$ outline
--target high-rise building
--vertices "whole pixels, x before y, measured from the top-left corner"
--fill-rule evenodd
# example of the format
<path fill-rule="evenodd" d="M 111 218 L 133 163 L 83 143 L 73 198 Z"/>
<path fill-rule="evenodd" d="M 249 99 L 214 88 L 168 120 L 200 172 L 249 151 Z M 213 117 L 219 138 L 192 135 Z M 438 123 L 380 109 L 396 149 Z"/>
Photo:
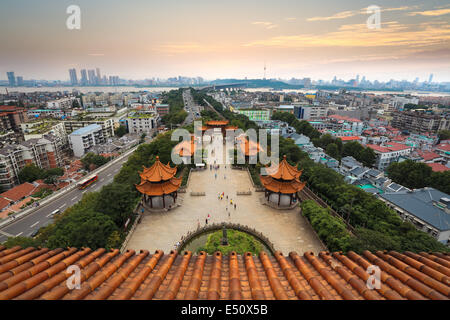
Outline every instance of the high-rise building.
<path fill-rule="evenodd" d="M 23 77 L 21 76 L 17 76 L 17 85 L 19 86 L 23 86 L 24 84 Z"/>
<path fill-rule="evenodd" d="M 98 68 L 96 68 L 96 75 L 97 79 L 95 80 L 97 80 L 96 84 L 100 84 L 102 79 L 101 76 L 100 69 Z"/>
<path fill-rule="evenodd" d="M 88 81 L 86 69 L 82 69 L 81 72 L 81 85 L 87 85 L 88 83 Z"/>
<path fill-rule="evenodd" d="M 7 76 L 9 83 L 10 86 L 14 86 L 16 85 L 16 81 L 15 77 L 14 72 L 7 72 Z"/>
<path fill-rule="evenodd" d="M 69 69 L 69 73 L 71 85 L 77 85 L 78 83 L 77 75 L 76 73 L 76 69 L 72 68 L 74 69 Z"/>
<path fill-rule="evenodd" d="M 95 70 L 91 69 L 92 70 L 88 70 L 89 84 L 91 85 L 95 85 L 97 81 L 96 80 Z"/>
<path fill-rule="evenodd" d="M 433 78 L 433 74 L 430 74 L 429 79 L 429 81 L 427 82 L 432 83 Z"/>

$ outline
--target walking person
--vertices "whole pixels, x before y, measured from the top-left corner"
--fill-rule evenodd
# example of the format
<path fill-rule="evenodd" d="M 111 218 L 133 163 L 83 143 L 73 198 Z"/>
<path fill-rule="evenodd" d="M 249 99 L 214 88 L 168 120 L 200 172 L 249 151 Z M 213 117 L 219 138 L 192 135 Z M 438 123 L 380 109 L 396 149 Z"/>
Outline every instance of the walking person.
<path fill-rule="evenodd" d="M 234 204 L 234 208 L 236 211 L 236 204 Z"/>
<path fill-rule="evenodd" d="M 208 218 L 205 219 L 205 223 L 207 226 L 208 222 Z"/>

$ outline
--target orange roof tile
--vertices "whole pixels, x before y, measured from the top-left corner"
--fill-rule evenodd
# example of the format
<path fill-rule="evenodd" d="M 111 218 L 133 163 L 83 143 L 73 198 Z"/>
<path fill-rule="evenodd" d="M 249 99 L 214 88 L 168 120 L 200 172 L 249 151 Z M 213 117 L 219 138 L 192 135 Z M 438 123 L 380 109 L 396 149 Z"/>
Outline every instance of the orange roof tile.
<path fill-rule="evenodd" d="M 292 180 L 297 179 L 301 176 L 302 172 L 302 170 L 298 170 L 296 166 L 293 166 L 288 163 L 286 159 L 286 155 L 284 155 L 282 161 L 281 161 L 276 169 L 273 169 L 269 167 L 267 167 L 268 175 L 275 179 L 288 180 Z"/>
<path fill-rule="evenodd" d="M 357 136 L 344 136 L 342 137 L 338 137 L 343 141 L 354 141 L 361 140 L 361 138 Z"/>
<path fill-rule="evenodd" d="M 143 181 L 138 185 L 136 185 L 136 189 L 140 192 L 147 195 L 152 196 L 160 196 L 164 194 L 169 194 L 175 191 L 180 187 L 182 180 L 182 178 L 178 178 L 174 177 L 169 180 L 161 183 L 151 183 L 147 181 Z"/>
<path fill-rule="evenodd" d="M 2 210 L 7 206 L 9 205 L 11 201 L 8 200 L 4 198 L 0 197 L 0 210 Z"/>
<path fill-rule="evenodd" d="M 430 167 L 431 167 L 433 172 L 442 172 L 449 171 L 450 169 L 444 165 L 439 163 L 425 163 Z"/>
<path fill-rule="evenodd" d="M 149 168 L 144 168 L 143 172 L 139 173 L 142 180 L 145 180 L 151 182 L 156 182 L 165 181 L 170 179 L 175 175 L 177 171 L 177 167 L 175 167 L 171 168 L 169 164 L 165 165 L 160 162 L 159 157 L 157 155 L 155 163 Z"/>
<path fill-rule="evenodd" d="M 291 194 L 302 190 L 306 184 L 306 182 L 302 182 L 297 179 L 298 178 L 288 181 L 287 180 L 283 181 L 276 180 L 270 176 L 260 176 L 260 178 L 261 182 L 266 189 L 271 191 L 274 192 L 279 192 L 285 194 Z"/>
<path fill-rule="evenodd" d="M 230 122 L 227 120 L 221 120 L 223 121 L 217 120 L 210 120 L 212 121 L 207 121 L 206 124 L 208 126 L 225 126 Z"/>
<path fill-rule="evenodd" d="M 136 253 L 133 249 L 120 254 L 118 249 L 109 250 L 84 248 L 79 250 L 74 248 L 50 250 L 46 248 L 39 249 L 14 247 L 10 249 L 0 246 L 0 300 L 16 299 L 21 300 L 41 299 L 46 300 L 99 300 L 198 299 L 231 300 L 235 299 L 322 300 L 410 300 L 425 299 L 448 300 L 450 296 L 450 255 L 446 253 L 419 253 L 387 251 L 365 252 L 361 255 L 351 251 L 346 254 L 321 252 L 317 255 L 307 251 L 302 256 L 292 251 L 287 257 L 280 252 L 275 252 L 274 256 L 262 252 L 257 256 L 250 254 L 238 255 L 234 252 L 224 257 L 219 251 L 210 257 L 203 252 L 195 255 L 189 251 L 179 255 L 175 250 L 165 255 L 160 249 L 151 254 L 146 249 Z M 69 265 L 77 265 L 81 270 L 81 289 L 70 290 L 65 282 L 71 274 L 65 271 Z M 381 270 L 380 288 L 370 290 L 366 284 L 370 276 L 366 268 L 376 264 Z"/>
<path fill-rule="evenodd" d="M 7 191 L 0 194 L 1 197 L 8 199 L 15 202 L 23 198 L 32 194 L 36 189 L 36 188 L 33 184 L 26 182 L 13 188 Z"/>

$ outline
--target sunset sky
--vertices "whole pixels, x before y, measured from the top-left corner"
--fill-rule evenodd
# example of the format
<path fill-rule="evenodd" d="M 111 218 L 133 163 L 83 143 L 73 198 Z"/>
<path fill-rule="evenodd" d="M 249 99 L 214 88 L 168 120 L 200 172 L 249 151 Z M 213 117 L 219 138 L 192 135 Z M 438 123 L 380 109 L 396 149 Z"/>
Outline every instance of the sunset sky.
<path fill-rule="evenodd" d="M 57 0 L 1 0 L 0 5 L 0 79 L 6 79 L 6 71 L 13 71 L 27 79 L 51 79 L 68 80 L 68 68 L 87 69 L 99 67 L 104 74 L 136 79 L 178 76 L 201 76 L 207 79 L 226 78 L 263 78 L 263 63 L 267 63 L 267 78 L 304 78 L 331 80 L 334 76 L 348 80 L 358 74 L 370 80 L 405 79 L 411 81 L 417 76 L 422 82 L 433 72 L 435 81 L 450 81 L 450 5 L 448 1 L 352 1 L 316 0 L 312 1 L 286 0 L 269 1 L 259 0 L 159 0 Z M 68 30 L 66 8 L 73 3 L 81 7 L 81 30 Z M 371 5 L 381 6 L 381 29 L 368 29 L 366 8 Z"/>

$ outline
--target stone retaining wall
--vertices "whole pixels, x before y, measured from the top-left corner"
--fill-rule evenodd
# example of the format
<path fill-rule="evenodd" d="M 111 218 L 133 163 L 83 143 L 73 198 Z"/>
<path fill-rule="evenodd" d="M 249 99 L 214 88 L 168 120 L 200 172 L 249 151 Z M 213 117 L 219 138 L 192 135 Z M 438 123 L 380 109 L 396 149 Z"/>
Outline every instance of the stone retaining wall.
<path fill-rule="evenodd" d="M 222 230 L 225 225 L 225 229 L 230 229 L 239 231 L 247 233 L 253 236 L 266 245 L 266 247 L 270 250 L 273 255 L 276 251 L 272 242 L 265 236 L 260 232 L 248 226 L 234 223 L 216 223 L 199 228 L 193 231 L 189 231 L 185 236 L 183 236 L 179 244 L 176 248 L 178 250 L 183 247 L 193 239 L 198 236 L 204 233 L 212 231 Z"/>

